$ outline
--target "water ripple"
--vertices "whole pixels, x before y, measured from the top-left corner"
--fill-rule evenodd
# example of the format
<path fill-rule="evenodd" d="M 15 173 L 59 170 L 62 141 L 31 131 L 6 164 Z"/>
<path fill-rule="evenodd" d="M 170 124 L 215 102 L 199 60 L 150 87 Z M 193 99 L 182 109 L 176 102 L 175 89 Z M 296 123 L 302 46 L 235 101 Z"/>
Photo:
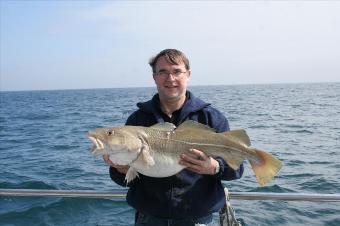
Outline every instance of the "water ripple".
<path fill-rule="evenodd" d="M 155 88 L 133 88 L 127 89 L 74 90 L 64 91 L 6 92 L 0 92 L 0 157 L 1 161 L 0 188 L 63 189 L 75 189 L 108 190 L 119 187 L 110 180 L 107 167 L 101 158 L 91 156 L 89 152 L 92 143 L 84 135 L 86 131 L 99 127 L 121 125 L 131 113 L 137 109 L 136 102 L 149 100 L 155 92 Z M 339 174 L 340 162 L 340 123 L 339 119 L 340 109 L 339 95 L 340 83 L 327 83 L 323 84 L 296 84 L 190 87 L 196 96 L 208 101 L 228 117 L 231 128 L 245 128 L 254 146 L 267 151 L 278 157 L 284 164 L 280 172 L 268 186 L 259 187 L 248 163 L 245 172 L 241 180 L 223 182 L 233 191 L 274 192 L 291 192 L 340 193 L 340 178 Z M 133 210 L 124 202 L 115 202 L 111 200 L 63 199 L 51 198 L 16 198 L 0 197 L 0 217 L 2 225 L 131 225 L 133 221 Z M 232 200 L 237 213 L 244 225 L 340 225 L 339 218 L 340 207 L 331 203 L 317 203 Z"/>

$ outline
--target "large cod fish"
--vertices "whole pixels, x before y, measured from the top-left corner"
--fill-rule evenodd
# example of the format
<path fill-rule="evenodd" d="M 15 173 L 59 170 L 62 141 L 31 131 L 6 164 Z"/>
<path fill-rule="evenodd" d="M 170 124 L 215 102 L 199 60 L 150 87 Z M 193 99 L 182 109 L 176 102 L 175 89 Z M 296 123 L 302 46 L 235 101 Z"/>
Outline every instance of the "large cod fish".
<path fill-rule="evenodd" d="M 177 129 L 172 123 L 158 123 L 151 127 L 131 126 L 124 126 L 109 128 L 99 128 L 88 132 L 88 136 L 93 143 L 92 154 L 108 154 L 111 161 L 116 164 L 130 166 L 125 178 L 128 183 L 138 176 L 138 172 L 147 176 L 154 177 L 166 177 L 174 175 L 186 167 L 179 164 L 180 155 L 187 152 L 192 148 L 200 150 L 210 157 L 219 156 L 223 158 L 231 168 L 237 170 L 245 159 L 249 160 L 258 182 L 262 187 L 271 180 L 278 172 L 282 166 L 280 161 L 269 153 L 250 147 L 250 139 L 244 130 L 234 130 L 222 133 L 216 133 L 214 129 L 194 121 L 184 121 Z"/>

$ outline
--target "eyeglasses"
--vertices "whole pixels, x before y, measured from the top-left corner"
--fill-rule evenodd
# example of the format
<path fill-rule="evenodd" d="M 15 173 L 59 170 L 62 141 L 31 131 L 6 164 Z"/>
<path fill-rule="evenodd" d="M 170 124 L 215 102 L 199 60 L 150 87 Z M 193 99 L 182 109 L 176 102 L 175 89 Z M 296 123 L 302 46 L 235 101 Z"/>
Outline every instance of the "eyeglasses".
<path fill-rule="evenodd" d="M 167 71 L 161 71 L 154 73 L 154 75 L 162 77 L 168 77 L 170 74 L 174 76 L 175 77 L 179 77 L 183 74 L 187 72 L 188 71 L 175 70 L 171 72 Z"/>

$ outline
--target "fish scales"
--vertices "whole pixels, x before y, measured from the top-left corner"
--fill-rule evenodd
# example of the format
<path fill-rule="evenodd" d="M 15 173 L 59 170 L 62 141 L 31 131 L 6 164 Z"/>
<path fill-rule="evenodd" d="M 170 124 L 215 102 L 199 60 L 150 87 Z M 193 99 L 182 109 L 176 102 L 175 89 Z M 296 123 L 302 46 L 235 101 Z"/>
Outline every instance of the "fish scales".
<path fill-rule="evenodd" d="M 226 159 L 231 157 L 239 159 L 242 161 L 247 158 L 257 160 L 258 158 L 255 152 L 243 145 L 231 140 L 227 140 L 222 134 L 206 131 L 207 134 L 200 134 L 205 137 L 204 142 L 201 137 L 198 137 L 193 134 L 189 134 L 185 131 L 160 132 L 153 129 L 149 129 L 148 132 L 149 134 L 147 139 L 152 151 L 172 150 L 168 154 L 179 156 L 177 155 L 184 153 L 193 148 L 198 149 L 203 151 L 209 155 L 218 156 L 222 156 L 226 158 Z"/>

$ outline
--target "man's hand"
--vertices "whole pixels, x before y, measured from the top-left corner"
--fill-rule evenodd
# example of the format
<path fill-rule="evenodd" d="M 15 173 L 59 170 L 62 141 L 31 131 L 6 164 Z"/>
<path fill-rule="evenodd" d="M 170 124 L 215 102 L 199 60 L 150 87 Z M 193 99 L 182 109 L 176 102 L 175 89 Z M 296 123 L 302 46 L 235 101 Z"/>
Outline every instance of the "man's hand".
<path fill-rule="evenodd" d="M 126 174 L 129 168 L 129 166 L 127 165 L 121 165 L 115 164 L 109 159 L 109 155 L 103 155 L 103 158 L 104 162 L 114 168 L 119 172 L 123 174 Z"/>
<path fill-rule="evenodd" d="M 179 162 L 180 164 L 185 166 L 190 170 L 197 173 L 201 174 L 214 175 L 218 164 L 219 164 L 218 161 L 213 158 L 206 155 L 206 154 L 199 150 L 195 149 L 190 149 L 190 152 L 181 155 L 181 158 Z"/>

